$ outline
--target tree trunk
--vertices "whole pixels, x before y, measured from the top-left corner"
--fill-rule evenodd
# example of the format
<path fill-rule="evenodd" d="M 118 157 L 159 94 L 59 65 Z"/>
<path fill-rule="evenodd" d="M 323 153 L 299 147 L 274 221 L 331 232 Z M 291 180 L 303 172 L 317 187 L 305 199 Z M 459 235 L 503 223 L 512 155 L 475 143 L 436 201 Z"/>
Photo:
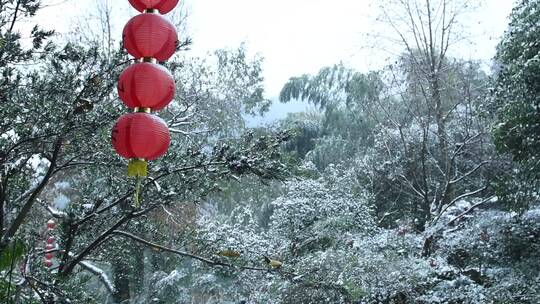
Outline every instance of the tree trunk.
<path fill-rule="evenodd" d="M 114 285 L 116 289 L 113 295 L 113 299 L 116 304 L 128 303 L 131 297 L 129 279 L 130 268 L 129 262 L 127 262 L 125 258 L 119 257 L 115 257 L 113 260 L 113 264 L 112 266 Z M 129 257 L 127 260 L 130 260 Z"/>
<path fill-rule="evenodd" d="M 133 252 L 134 262 L 133 275 L 132 279 L 133 283 L 132 287 L 136 294 L 143 291 L 144 283 L 145 266 L 144 261 L 145 258 L 144 249 L 142 246 L 135 246 L 135 252 Z"/>

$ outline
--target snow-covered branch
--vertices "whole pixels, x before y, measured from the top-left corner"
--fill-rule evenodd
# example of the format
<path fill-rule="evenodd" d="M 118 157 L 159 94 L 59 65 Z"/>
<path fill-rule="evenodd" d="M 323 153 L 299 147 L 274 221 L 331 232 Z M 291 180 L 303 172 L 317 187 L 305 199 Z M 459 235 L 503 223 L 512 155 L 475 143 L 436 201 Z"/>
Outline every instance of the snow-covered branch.
<path fill-rule="evenodd" d="M 89 262 L 85 261 L 81 261 L 78 265 L 82 267 L 84 269 L 97 276 L 99 279 L 111 294 L 115 292 L 115 287 L 112 281 L 110 280 L 105 271 Z"/>
<path fill-rule="evenodd" d="M 58 218 L 66 218 L 67 216 L 67 214 L 66 213 L 55 208 L 51 206 L 47 205 L 46 208 L 47 210 L 53 217 Z"/>
<path fill-rule="evenodd" d="M 491 196 L 475 204 L 457 216 L 453 219 L 448 222 L 447 225 L 451 225 L 465 216 L 469 214 L 475 210 L 479 207 L 487 203 L 494 202 L 498 201 L 496 196 Z"/>
<path fill-rule="evenodd" d="M 486 185 L 485 187 L 472 191 L 463 194 L 458 196 L 455 198 L 449 203 L 444 206 L 444 207 L 435 218 L 431 224 L 435 224 L 446 211 L 457 202 L 462 199 L 478 194 L 484 191 L 488 188 Z"/>
<path fill-rule="evenodd" d="M 461 176 L 461 177 L 454 179 L 449 182 L 451 184 L 455 184 L 468 177 L 473 174 L 482 167 L 487 164 L 491 162 L 489 161 L 483 161 L 475 167 L 466 173 Z"/>
<path fill-rule="evenodd" d="M 230 268 L 234 268 L 244 270 L 262 271 L 273 272 L 278 272 L 283 274 L 292 275 L 296 276 L 296 274 L 284 271 L 280 269 L 266 268 L 261 267 L 245 266 L 241 266 L 214 260 L 186 252 L 166 247 L 143 239 L 130 233 L 123 231 L 117 230 L 111 233 L 119 236 L 126 237 L 147 246 L 167 252 L 194 259 L 202 262 L 212 266 L 218 266 Z"/>

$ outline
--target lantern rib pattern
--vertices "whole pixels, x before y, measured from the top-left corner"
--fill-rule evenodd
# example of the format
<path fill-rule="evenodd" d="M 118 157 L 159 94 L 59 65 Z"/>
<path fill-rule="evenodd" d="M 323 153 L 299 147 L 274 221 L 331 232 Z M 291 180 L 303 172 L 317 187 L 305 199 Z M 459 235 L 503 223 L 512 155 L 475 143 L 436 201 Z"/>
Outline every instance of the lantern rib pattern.
<path fill-rule="evenodd" d="M 121 156 L 130 160 L 128 167 L 128 176 L 137 177 L 135 204 L 139 204 L 140 177 L 147 176 L 147 161 L 155 160 L 166 153 L 170 144 L 170 133 L 164 120 L 150 113 L 165 108 L 174 98 L 176 87 L 172 74 L 163 66 L 157 63 L 170 59 L 176 50 L 178 36 L 174 25 L 165 18 L 154 12 L 168 13 L 178 4 L 178 0 L 128 0 L 134 8 L 143 13 L 130 19 L 123 30 L 123 44 L 128 53 L 133 56 L 135 61 L 139 61 L 127 67 L 120 75 L 117 87 L 118 94 L 123 103 L 135 112 L 123 115 L 117 121 L 113 128 L 111 135 L 112 144 L 116 152 Z"/>
<path fill-rule="evenodd" d="M 123 34 L 124 45 L 129 54 L 135 57 L 136 59 L 150 57 L 155 58 L 159 61 L 166 61 L 175 53 L 178 37 L 174 25 L 169 21 L 160 15 L 152 13 L 143 13 L 132 18 L 124 27 Z"/>
<path fill-rule="evenodd" d="M 160 65 L 151 63 L 141 62 L 129 66 L 120 76 L 118 84 L 118 95 L 125 105 L 131 108 L 150 108 L 155 111 L 160 110 L 170 103 L 174 97 L 176 89 L 173 77 L 167 69 Z"/>
<path fill-rule="evenodd" d="M 138 112 L 124 115 L 118 120 L 113 130 L 113 144 L 118 154 L 129 159 L 139 159 L 154 160 L 165 154 L 170 142 L 169 138 L 170 136 L 167 125 L 162 119 L 152 114 Z"/>
<path fill-rule="evenodd" d="M 123 157 L 130 158 L 137 158 L 133 150 L 130 142 L 129 141 L 131 134 L 132 134 L 131 129 L 131 124 L 132 118 L 131 120 L 131 115 L 127 116 L 124 116 L 128 123 L 125 126 L 126 129 L 124 134 L 127 134 L 124 137 L 122 142 L 124 142 L 124 146 L 126 149 L 126 153 Z M 121 125 L 121 121 L 122 123 L 121 119 L 118 123 L 118 126 L 120 129 Z M 119 133 L 122 134 L 121 130 Z"/>

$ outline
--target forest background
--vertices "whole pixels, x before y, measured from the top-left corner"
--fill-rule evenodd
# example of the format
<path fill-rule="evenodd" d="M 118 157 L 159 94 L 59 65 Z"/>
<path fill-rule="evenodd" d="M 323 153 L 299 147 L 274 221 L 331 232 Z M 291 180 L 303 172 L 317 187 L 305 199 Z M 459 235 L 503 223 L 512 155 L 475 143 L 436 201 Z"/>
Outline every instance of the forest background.
<path fill-rule="evenodd" d="M 71 32 L 60 34 L 40 23 L 39 10 L 53 2 L 29 0 L 0 0 L 0 205 L 0 297 L 6 303 L 538 303 L 540 226 L 539 198 L 540 148 L 540 41 L 540 1 L 524 0 L 515 2 L 505 32 L 494 50 L 474 49 L 481 54 L 494 53 L 492 60 L 481 60 L 464 48 L 484 39 L 470 23 L 486 3 L 461 0 L 377 0 L 376 28 L 360 38 L 370 53 L 386 52 L 377 68 L 359 68 L 352 62 L 336 62 L 313 72 L 287 75 L 288 81 L 280 87 L 279 102 L 311 105 L 269 124 L 262 123 L 273 103 L 266 95 L 264 59 L 243 45 L 198 56 L 193 50 L 199 38 L 190 36 L 189 11 L 185 6 L 169 16 L 182 33 L 178 55 L 166 64 L 178 83 L 176 101 L 161 114 L 171 128 L 173 143 L 165 159 L 152 163 L 150 177 L 145 181 L 142 208 L 133 207 L 133 182 L 125 177 L 125 162 L 114 154 L 109 140 L 111 126 L 124 109 L 114 92 L 118 75 L 130 62 L 115 33 L 113 1 L 96 1 L 95 11 L 77 20 Z M 46 221 L 55 218 L 56 258 L 52 271 L 43 266 Z M 320 39 L 323 50 L 333 43 Z"/>

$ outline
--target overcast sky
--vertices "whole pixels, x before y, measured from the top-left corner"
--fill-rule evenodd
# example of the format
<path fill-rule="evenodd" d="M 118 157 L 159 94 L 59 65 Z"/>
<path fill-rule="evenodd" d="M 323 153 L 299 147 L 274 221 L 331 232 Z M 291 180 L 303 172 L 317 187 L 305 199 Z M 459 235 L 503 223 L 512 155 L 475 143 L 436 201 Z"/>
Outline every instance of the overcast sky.
<path fill-rule="evenodd" d="M 308 73 L 315 73 L 322 67 L 342 61 L 361 71 L 378 68 L 389 55 L 381 50 L 369 50 L 365 48 L 367 44 L 365 33 L 376 32 L 377 0 L 184 0 L 184 7 L 189 12 L 188 31 L 194 42 L 191 52 L 198 55 L 219 48 L 234 48 L 245 42 L 250 53 L 257 53 L 265 58 L 264 69 L 265 83 L 268 97 L 277 96 L 282 86 L 290 77 Z M 506 28 L 508 16 L 513 4 L 514 0 L 484 0 L 484 5 L 478 12 L 470 16 L 470 28 L 474 43 L 460 46 L 460 56 L 476 59 L 488 60 L 492 57 L 499 38 Z M 74 23 L 72 19 L 91 11 L 99 0 L 48 0 L 58 4 L 45 9 L 39 16 L 41 23 L 53 27 L 60 33 L 67 33 Z M 113 5 L 117 31 L 121 31 L 122 27 L 136 11 L 131 8 L 127 0 L 108 0 Z"/>

